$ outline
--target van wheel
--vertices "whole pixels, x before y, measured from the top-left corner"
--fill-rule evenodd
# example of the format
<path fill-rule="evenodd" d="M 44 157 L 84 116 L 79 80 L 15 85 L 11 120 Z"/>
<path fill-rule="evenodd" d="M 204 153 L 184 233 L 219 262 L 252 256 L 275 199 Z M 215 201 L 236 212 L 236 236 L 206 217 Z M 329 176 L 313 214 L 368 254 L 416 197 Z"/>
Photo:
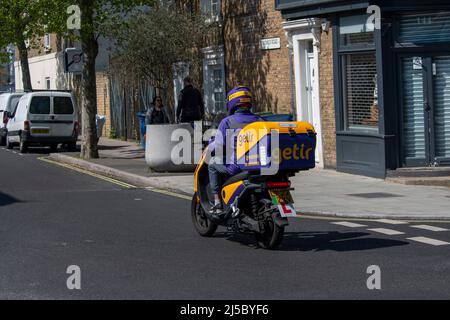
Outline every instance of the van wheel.
<path fill-rule="evenodd" d="M 20 153 L 26 153 L 28 150 L 28 144 L 21 139 L 20 138 L 20 142 L 19 149 Z"/>
<path fill-rule="evenodd" d="M 13 149 L 13 145 L 9 142 L 9 139 L 7 135 L 6 137 L 6 148 L 10 150 Z"/>
<path fill-rule="evenodd" d="M 6 136 L 4 137 L 0 137 L 0 146 L 2 146 L 6 145 Z"/>
<path fill-rule="evenodd" d="M 68 143 L 67 146 L 67 150 L 72 152 L 77 151 L 77 147 L 76 143 Z"/>
<path fill-rule="evenodd" d="M 51 144 L 50 146 L 50 150 L 52 153 L 57 151 L 58 145 L 59 144 Z"/>

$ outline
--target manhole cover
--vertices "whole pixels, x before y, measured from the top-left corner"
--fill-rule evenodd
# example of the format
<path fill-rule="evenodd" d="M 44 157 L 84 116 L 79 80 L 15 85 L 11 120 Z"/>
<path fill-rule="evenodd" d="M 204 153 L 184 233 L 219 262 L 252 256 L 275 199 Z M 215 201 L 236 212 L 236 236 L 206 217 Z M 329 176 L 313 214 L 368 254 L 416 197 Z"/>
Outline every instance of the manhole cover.
<path fill-rule="evenodd" d="M 374 192 L 376 193 L 369 193 L 351 194 L 347 194 L 350 196 L 364 198 L 388 198 L 399 197 L 403 197 L 400 195 L 395 195 L 397 194 L 378 192 Z"/>

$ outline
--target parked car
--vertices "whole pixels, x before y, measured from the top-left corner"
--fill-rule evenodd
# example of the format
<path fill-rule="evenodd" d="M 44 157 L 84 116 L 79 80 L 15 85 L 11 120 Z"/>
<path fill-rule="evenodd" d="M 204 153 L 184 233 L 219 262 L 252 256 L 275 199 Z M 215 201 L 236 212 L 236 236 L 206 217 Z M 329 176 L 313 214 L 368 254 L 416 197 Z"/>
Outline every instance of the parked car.
<path fill-rule="evenodd" d="M 25 93 L 4 93 L 0 95 L 0 145 L 3 146 L 6 144 L 7 127 L 7 123 L 9 119 L 7 116 L 8 112 L 12 112 L 17 105 L 17 104 L 20 99 Z"/>
<path fill-rule="evenodd" d="M 9 114 L 10 117 L 7 126 L 7 133 L 6 144 L 8 149 L 12 149 L 14 145 L 18 145 L 21 153 L 27 152 L 28 147 L 33 145 L 48 146 L 55 152 L 60 143 L 66 144 L 69 149 L 75 149 L 78 135 L 79 124 L 76 110 L 71 93 L 58 91 L 43 91 L 28 93 L 21 97 L 15 110 Z"/>

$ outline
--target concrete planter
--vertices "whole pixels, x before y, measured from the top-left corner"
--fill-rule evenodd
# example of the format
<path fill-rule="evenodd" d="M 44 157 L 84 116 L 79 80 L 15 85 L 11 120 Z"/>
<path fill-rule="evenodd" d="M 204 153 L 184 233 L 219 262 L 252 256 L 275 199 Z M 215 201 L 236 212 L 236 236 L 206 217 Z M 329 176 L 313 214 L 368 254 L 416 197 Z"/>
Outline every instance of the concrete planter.
<path fill-rule="evenodd" d="M 196 167 L 195 158 L 195 149 L 201 150 L 201 142 L 199 146 L 194 144 L 194 130 L 191 124 L 185 124 L 161 125 L 148 125 L 146 133 L 146 162 L 152 170 L 160 172 L 194 172 Z M 184 132 L 184 137 L 189 139 L 181 141 L 180 135 Z M 182 163 L 180 163 L 180 153 L 182 156 Z"/>

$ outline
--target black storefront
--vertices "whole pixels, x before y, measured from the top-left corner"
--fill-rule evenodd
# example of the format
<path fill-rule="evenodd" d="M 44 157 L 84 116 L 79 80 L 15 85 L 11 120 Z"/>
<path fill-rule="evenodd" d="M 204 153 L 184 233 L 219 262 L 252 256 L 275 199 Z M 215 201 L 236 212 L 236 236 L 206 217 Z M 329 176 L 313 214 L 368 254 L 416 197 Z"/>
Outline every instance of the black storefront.
<path fill-rule="evenodd" d="M 333 35 L 333 57 L 336 124 L 336 148 L 337 170 L 383 178 L 387 171 L 403 167 L 450 166 L 450 2 L 441 0 L 343 1 L 334 0 L 276 0 L 276 7 L 287 21 L 312 17 L 321 18 L 330 23 Z M 380 8 L 381 20 L 371 20 L 366 8 L 375 5 Z"/>

